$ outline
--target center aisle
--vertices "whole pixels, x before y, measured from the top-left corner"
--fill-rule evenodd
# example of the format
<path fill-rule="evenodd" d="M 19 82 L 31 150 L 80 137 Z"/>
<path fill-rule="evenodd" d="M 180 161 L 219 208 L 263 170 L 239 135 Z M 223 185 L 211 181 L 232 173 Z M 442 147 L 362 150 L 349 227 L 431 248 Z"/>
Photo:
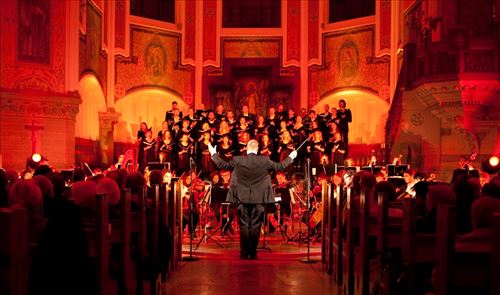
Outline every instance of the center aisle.
<path fill-rule="evenodd" d="M 168 294 L 278 294 L 336 294 L 332 278 L 325 273 L 322 269 L 320 258 L 319 245 L 313 245 L 311 252 L 311 257 L 318 262 L 314 264 L 301 264 L 300 259 L 306 257 L 307 249 L 303 244 L 300 248 L 296 244 L 284 245 L 277 239 L 271 238 L 268 245 L 273 251 L 258 251 L 258 260 L 240 260 L 236 241 L 224 244 L 224 248 L 218 248 L 213 243 L 203 244 L 194 254 L 201 259 L 193 262 L 181 262 L 179 269 L 175 271 L 164 286 L 164 291 Z M 184 244 L 184 255 L 189 255 L 189 246 Z"/>

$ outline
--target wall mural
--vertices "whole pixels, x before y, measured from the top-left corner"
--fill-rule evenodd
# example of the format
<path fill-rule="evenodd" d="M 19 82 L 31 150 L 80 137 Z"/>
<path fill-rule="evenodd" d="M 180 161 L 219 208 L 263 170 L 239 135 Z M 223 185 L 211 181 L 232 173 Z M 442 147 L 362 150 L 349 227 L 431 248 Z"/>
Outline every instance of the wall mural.
<path fill-rule="evenodd" d="M 107 56 L 106 52 L 102 50 L 101 46 L 102 34 L 102 15 L 92 1 L 87 2 L 86 15 L 86 27 L 85 34 L 80 34 L 80 50 L 79 54 L 80 66 L 80 75 L 90 72 L 97 76 L 105 94 L 107 91 Z"/>
<path fill-rule="evenodd" d="M 18 29 L 19 33 L 18 38 L 18 56 L 19 60 L 34 63 L 50 64 L 50 44 L 51 39 L 50 28 L 50 1 L 44 0 L 27 0 L 25 1 L 19 1 L 19 16 Z"/>
<path fill-rule="evenodd" d="M 268 102 L 268 92 L 269 80 L 267 77 L 257 76 L 251 76 L 249 77 L 245 77 L 237 78 L 234 85 L 235 89 L 235 106 L 237 110 L 241 110 L 243 105 L 248 105 L 250 112 L 256 114 L 262 114 L 266 113 Z"/>
<path fill-rule="evenodd" d="M 162 44 L 160 38 L 154 37 L 147 45 L 143 56 L 145 65 L 146 71 L 151 81 L 157 84 L 165 72 L 166 68 L 167 60 L 167 56 L 166 51 Z"/>
<path fill-rule="evenodd" d="M 309 93 L 317 92 L 321 98 L 337 90 L 350 89 L 358 89 L 367 91 L 372 93 L 389 102 L 389 58 L 385 57 L 378 58 L 374 56 L 374 26 L 369 26 L 353 30 L 349 30 L 325 34 L 323 38 L 324 67 L 310 67 L 310 74 Z"/>
<path fill-rule="evenodd" d="M 347 83 L 349 83 L 353 80 L 357 73 L 359 65 L 359 53 L 357 47 L 352 40 L 348 39 L 342 45 L 338 53 L 338 70 L 341 74 L 342 79 Z"/>
<path fill-rule="evenodd" d="M 65 93 L 65 75 L 66 3 L 62 1 L 2 1 L 2 20 L 0 30 L 0 44 L 2 44 L 2 54 L 0 71 L 0 87 L 7 89 L 27 89 L 48 92 Z"/>
<path fill-rule="evenodd" d="M 131 57 L 116 56 L 116 60 L 115 73 L 116 77 L 115 92 L 116 100 L 122 97 L 128 92 L 143 87 L 159 87 L 183 96 L 192 91 L 192 86 L 194 75 L 194 69 L 190 66 L 183 66 L 179 65 L 180 53 L 180 34 L 156 30 L 138 26 L 131 26 Z"/>
<path fill-rule="evenodd" d="M 278 58 L 281 51 L 281 47 L 278 40 L 242 40 L 237 39 L 233 40 L 224 40 L 223 43 L 224 57 L 227 58 Z"/>

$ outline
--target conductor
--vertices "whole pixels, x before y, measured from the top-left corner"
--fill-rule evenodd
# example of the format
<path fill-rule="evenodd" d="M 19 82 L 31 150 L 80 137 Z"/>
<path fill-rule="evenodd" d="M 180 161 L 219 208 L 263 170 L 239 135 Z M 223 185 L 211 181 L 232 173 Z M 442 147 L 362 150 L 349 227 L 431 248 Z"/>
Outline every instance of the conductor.
<path fill-rule="evenodd" d="M 219 168 L 228 170 L 233 169 L 229 191 L 227 197 L 227 202 L 239 202 L 238 210 L 240 229 L 240 259 L 257 259 L 256 249 L 258 244 L 260 233 L 260 227 L 264 219 L 264 204 L 273 203 L 275 202 L 271 178 L 268 172 L 282 170 L 292 163 L 297 154 L 296 150 L 292 151 L 289 156 L 279 163 L 272 161 L 267 156 L 257 155 L 259 146 L 257 140 L 250 140 L 247 145 L 247 156 L 239 156 L 235 157 L 229 162 L 225 161 L 217 154 L 216 147 L 209 145 L 209 149 L 212 159 Z"/>

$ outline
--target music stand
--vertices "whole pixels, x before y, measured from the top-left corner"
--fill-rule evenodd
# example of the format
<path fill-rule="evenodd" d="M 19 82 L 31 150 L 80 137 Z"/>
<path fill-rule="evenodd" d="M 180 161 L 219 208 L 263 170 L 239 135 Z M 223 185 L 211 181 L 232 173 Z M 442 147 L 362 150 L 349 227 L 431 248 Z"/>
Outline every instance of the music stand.
<path fill-rule="evenodd" d="M 308 232 L 307 239 L 307 257 L 300 260 L 300 262 L 307 264 L 312 264 L 317 262 L 316 260 L 312 260 L 310 257 L 310 252 L 311 228 L 309 220 L 310 216 L 311 218 L 311 214 L 312 208 L 311 199 L 309 195 L 309 192 L 311 192 L 310 172 L 310 160 L 308 157 L 306 164 L 307 168 L 306 171 L 307 190 L 306 188 L 307 196 L 307 205 L 308 211 L 307 209 L 308 214 L 307 225 Z"/>
<path fill-rule="evenodd" d="M 388 164 L 387 167 L 388 176 L 403 176 L 404 171 L 409 169 L 409 165 L 405 164 L 404 165 L 400 165 Z"/>
<path fill-rule="evenodd" d="M 266 239 L 267 231 L 268 229 L 269 231 L 268 225 L 269 227 L 267 215 L 265 211 L 267 210 L 264 210 L 264 216 L 265 214 L 264 221 L 264 229 L 263 238 L 263 242 L 261 247 L 257 247 L 256 250 L 259 250 L 272 252 L 272 249 L 268 247 L 266 247 Z M 266 229 L 267 226 L 267 230 Z"/>
<path fill-rule="evenodd" d="M 372 173 L 373 174 L 377 173 L 381 171 L 383 167 L 381 166 L 365 166 L 361 167 L 361 170 L 367 171 Z"/>
<path fill-rule="evenodd" d="M 165 170 L 170 171 L 170 162 L 163 162 L 165 163 L 157 162 L 148 162 L 148 165 L 149 171 L 158 170 L 163 171 L 161 170 Z"/>
<path fill-rule="evenodd" d="M 207 229 L 207 225 L 205 222 L 204 231 L 204 232 L 202 236 L 198 242 L 195 249 L 198 249 L 202 241 L 208 242 L 208 240 L 212 240 L 215 244 L 221 248 L 224 248 L 220 243 L 213 238 L 213 236 L 217 233 L 219 229 L 216 230 L 210 233 L 208 233 Z M 210 206 L 212 198 L 212 191 L 213 187 L 210 183 L 210 187 L 203 199 L 205 200 L 208 195 L 209 200 L 208 201 L 209 206 L 208 206 L 210 209 Z M 219 227 L 222 228 L 222 225 Z"/>

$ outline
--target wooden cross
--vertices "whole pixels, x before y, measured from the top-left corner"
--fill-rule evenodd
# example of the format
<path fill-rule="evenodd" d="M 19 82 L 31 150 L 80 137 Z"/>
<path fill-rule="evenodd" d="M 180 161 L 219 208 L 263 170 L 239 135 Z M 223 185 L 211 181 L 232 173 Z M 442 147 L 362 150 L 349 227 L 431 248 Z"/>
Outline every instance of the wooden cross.
<path fill-rule="evenodd" d="M 32 155 L 33 154 L 37 151 L 36 143 L 37 145 L 37 131 L 43 130 L 44 128 L 43 126 L 35 124 L 37 123 L 33 119 L 31 125 L 25 125 L 25 129 L 30 130 L 31 132 L 32 151 Z"/>

